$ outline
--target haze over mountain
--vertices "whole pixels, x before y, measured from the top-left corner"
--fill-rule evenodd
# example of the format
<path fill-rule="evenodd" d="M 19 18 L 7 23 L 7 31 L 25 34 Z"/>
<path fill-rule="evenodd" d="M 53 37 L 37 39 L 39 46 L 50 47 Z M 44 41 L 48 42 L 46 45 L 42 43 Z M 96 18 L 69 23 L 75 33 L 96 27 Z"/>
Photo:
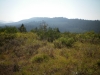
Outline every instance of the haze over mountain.
<path fill-rule="evenodd" d="M 27 30 L 28 31 L 29 31 L 34 28 L 37 27 L 39 27 L 43 21 L 47 23 L 45 24 L 48 24 L 48 27 L 59 28 L 60 31 L 63 32 L 67 31 L 72 32 L 82 32 L 91 31 L 100 32 L 100 21 L 98 20 L 91 20 L 77 19 L 70 19 L 62 17 L 56 17 L 52 18 L 46 17 L 33 17 L 35 18 L 26 19 L 16 22 L 9 23 L 1 24 L 0 25 L 5 26 L 3 25 L 15 26 L 17 27 L 21 26 L 22 22 L 24 24 Z"/>
<path fill-rule="evenodd" d="M 100 20 L 100 0 L 0 0 L 0 20 L 7 21 L 7 22 L 11 21 L 16 22 L 21 20 L 26 19 L 33 17 L 64 17 L 72 19 L 73 18 L 85 19 L 90 20 Z"/>

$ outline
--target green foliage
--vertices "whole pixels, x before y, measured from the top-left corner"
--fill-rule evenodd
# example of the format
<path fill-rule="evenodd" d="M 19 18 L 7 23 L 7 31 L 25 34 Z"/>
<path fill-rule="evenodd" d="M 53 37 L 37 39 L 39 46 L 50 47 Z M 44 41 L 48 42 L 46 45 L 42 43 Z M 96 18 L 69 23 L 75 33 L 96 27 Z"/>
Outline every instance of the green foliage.
<path fill-rule="evenodd" d="M 19 31 L 22 32 L 26 32 L 26 27 L 25 29 L 24 24 L 22 24 L 20 28 L 19 26 Z"/>
<path fill-rule="evenodd" d="M 47 28 L 47 25 L 44 24 L 39 27 L 41 28 L 36 28 L 30 31 L 33 32 L 37 33 L 37 34 L 40 38 L 40 40 L 47 40 L 48 42 L 52 42 L 56 39 L 60 37 L 60 32 L 58 28 L 49 28 L 51 27 Z"/>
<path fill-rule="evenodd" d="M 16 27 L 9 27 L 7 26 L 3 28 L 0 28 L 0 46 L 1 46 L 9 40 L 14 39 L 16 36 L 16 34 L 18 31 Z"/>
<path fill-rule="evenodd" d="M 77 40 L 83 43 L 88 42 L 94 44 L 99 44 L 100 42 L 100 37 L 99 39 L 100 34 L 98 33 L 99 34 L 92 32 L 94 31 L 89 31 L 91 32 L 86 32 L 82 34 L 77 34 L 76 36 Z"/>
<path fill-rule="evenodd" d="M 98 33 L 91 32 L 81 33 L 69 33 L 71 32 L 60 33 L 57 28 L 52 28 L 45 26 L 40 26 L 40 28 L 37 28 L 35 29 L 31 32 L 22 33 L 20 32 L 12 32 L 8 29 L 0 29 L 0 74 L 3 75 L 99 75 L 100 73 L 100 42 L 99 44 L 100 38 L 100 34 Z M 46 41 L 41 41 L 44 40 Z M 46 25 L 45 23 L 44 25 Z"/>
<path fill-rule="evenodd" d="M 60 37 L 60 33 L 58 29 L 59 28 L 53 28 L 55 29 L 49 28 L 46 34 L 47 38 L 47 39 L 49 42 L 53 42 L 54 40 L 59 38 Z"/>
<path fill-rule="evenodd" d="M 58 40 L 56 40 L 52 43 L 54 43 L 55 48 L 62 48 L 63 46 L 62 47 L 62 42 Z"/>
<path fill-rule="evenodd" d="M 49 57 L 48 55 L 44 54 L 39 54 L 41 55 L 37 55 L 32 58 L 32 62 L 35 63 L 33 62 L 40 63 L 44 61 L 48 61 Z"/>
<path fill-rule="evenodd" d="M 10 33 L 17 33 L 18 31 L 16 27 L 10 26 L 5 26 L 4 28 L 0 28 L 0 34 L 1 32 Z"/>
<path fill-rule="evenodd" d="M 73 47 L 72 46 L 75 41 L 73 38 L 68 38 L 62 37 L 54 41 L 54 46 L 58 48 L 61 48 L 65 46 L 69 47 Z"/>

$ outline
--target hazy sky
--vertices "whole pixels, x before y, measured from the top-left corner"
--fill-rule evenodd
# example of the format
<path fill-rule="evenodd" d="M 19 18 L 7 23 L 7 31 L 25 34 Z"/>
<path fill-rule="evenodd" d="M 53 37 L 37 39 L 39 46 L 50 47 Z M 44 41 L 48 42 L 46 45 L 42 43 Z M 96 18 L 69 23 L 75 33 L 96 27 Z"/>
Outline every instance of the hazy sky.
<path fill-rule="evenodd" d="M 0 0 L 0 20 L 7 21 L 18 21 L 24 19 L 26 19 L 34 17 L 59 17 L 74 18 L 84 19 L 93 20 L 100 20 L 100 0 Z"/>

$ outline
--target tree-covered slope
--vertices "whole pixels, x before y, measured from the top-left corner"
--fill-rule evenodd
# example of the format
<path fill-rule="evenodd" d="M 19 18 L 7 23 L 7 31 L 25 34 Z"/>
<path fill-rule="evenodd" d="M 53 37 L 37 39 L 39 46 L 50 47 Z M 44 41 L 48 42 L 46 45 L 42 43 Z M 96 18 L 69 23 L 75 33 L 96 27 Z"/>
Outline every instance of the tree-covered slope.
<path fill-rule="evenodd" d="M 48 26 L 53 28 L 56 27 L 60 29 L 60 31 L 65 32 L 65 31 L 74 32 L 80 32 L 91 31 L 100 32 L 100 21 L 98 20 L 90 20 L 76 19 L 69 19 L 61 17 L 50 18 L 46 17 L 34 17 L 36 18 L 25 19 L 27 20 L 22 20 L 18 22 L 8 23 L 3 25 L 13 25 L 17 27 L 18 27 L 23 23 L 28 31 L 30 31 L 32 28 L 39 27 L 39 24 L 40 26 L 42 22 L 45 21 L 48 25 Z"/>

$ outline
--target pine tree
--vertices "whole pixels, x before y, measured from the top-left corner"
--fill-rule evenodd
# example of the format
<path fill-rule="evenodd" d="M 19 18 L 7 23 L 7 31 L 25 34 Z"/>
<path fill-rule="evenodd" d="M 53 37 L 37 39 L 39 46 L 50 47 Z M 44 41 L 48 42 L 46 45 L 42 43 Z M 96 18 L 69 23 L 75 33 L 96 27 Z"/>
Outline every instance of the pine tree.
<path fill-rule="evenodd" d="M 20 32 L 26 32 L 26 27 L 25 29 L 24 25 L 23 23 L 19 29 Z"/>

